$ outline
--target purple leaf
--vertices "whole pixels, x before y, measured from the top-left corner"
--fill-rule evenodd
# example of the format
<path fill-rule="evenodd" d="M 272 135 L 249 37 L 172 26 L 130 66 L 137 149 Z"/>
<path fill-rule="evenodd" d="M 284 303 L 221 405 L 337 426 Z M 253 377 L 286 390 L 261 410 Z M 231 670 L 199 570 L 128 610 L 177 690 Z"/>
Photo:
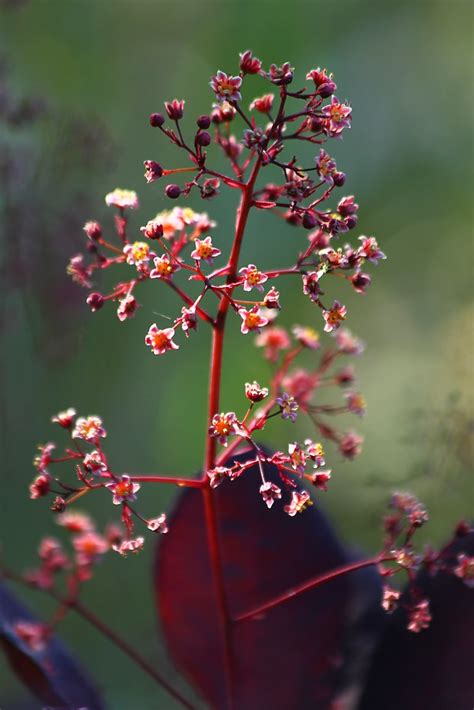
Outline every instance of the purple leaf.
<path fill-rule="evenodd" d="M 418 710 L 426 708 L 430 710 L 471 710 L 474 706 L 474 675 L 472 669 L 474 654 L 474 591 L 453 575 L 442 572 L 433 577 L 422 571 L 417 577 L 417 586 L 429 600 L 432 618 L 429 628 L 416 634 L 407 630 L 407 619 L 405 611 L 401 608 L 394 613 L 376 651 L 366 687 L 359 706 L 359 710 L 372 710 L 380 708 L 387 710 Z M 474 535 L 472 533 L 453 545 L 453 552 L 474 553 Z M 402 595 L 401 606 L 404 600 Z"/>
<path fill-rule="evenodd" d="M 349 627 L 355 610 L 353 604 L 365 575 L 345 576 L 303 594 L 268 612 L 262 617 L 239 622 L 233 626 L 234 651 L 235 707 L 244 710 L 267 708 L 274 710 L 328 708 L 342 681 Z M 351 559 L 339 542 L 317 504 L 291 519 L 283 510 L 282 500 L 268 510 L 259 494 L 260 476 L 255 465 L 234 482 L 226 481 L 212 492 L 216 502 L 225 589 L 231 614 L 235 616 L 317 574 L 346 563 Z M 170 532 L 160 543 L 156 563 L 157 603 L 169 649 L 176 665 L 215 708 L 226 708 L 225 677 L 222 640 L 218 625 L 217 604 L 210 568 L 202 491 L 188 488 L 182 492 L 170 522 Z M 281 484 L 275 467 L 265 464 L 266 480 Z M 231 459 L 245 460 L 249 453 Z"/>
<path fill-rule="evenodd" d="M 0 587 L 0 643 L 14 672 L 29 689 L 42 703 L 63 709 L 76 708 L 87 708 L 87 710 L 100 710 L 104 707 L 97 691 L 59 641 L 52 638 L 41 648 L 36 650 L 18 636 L 14 626 L 19 622 L 37 622 L 17 599 L 9 588 L 1 582 Z"/>

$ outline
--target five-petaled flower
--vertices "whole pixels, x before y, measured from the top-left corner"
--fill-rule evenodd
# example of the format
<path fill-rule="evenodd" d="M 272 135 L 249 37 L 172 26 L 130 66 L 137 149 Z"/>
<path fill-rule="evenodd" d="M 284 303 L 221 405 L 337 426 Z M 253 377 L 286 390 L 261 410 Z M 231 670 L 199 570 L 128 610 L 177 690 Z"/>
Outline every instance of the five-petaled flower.
<path fill-rule="evenodd" d="M 347 392 L 345 395 L 348 411 L 359 416 L 363 416 L 366 412 L 366 403 L 364 397 L 360 393 L 352 392 Z"/>
<path fill-rule="evenodd" d="M 284 392 L 276 399 L 276 403 L 281 407 L 281 415 L 283 419 L 289 419 L 293 424 L 296 420 L 298 414 L 299 406 L 297 402 L 294 397 L 289 395 L 288 393 Z"/>
<path fill-rule="evenodd" d="M 252 331 L 260 332 L 261 328 L 268 324 L 268 318 L 262 316 L 259 305 L 254 306 L 248 311 L 243 307 L 238 309 L 238 313 L 242 319 L 241 330 L 242 334 L 246 334 Z"/>
<path fill-rule="evenodd" d="M 339 301 L 335 300 L 332 305 L 331 309 L 323 311 L 323 316 L 325 321 L 324 332 L 330 332 L 337 329 L 340 325 L 343 320 L 345 320 L 347 311 L 346 306 L 342 305 Z"/>
<path fill-rule="evenodd" d="M 171 259 L 169 255 L 165 253 L 165 254 L 159 257 L 154 257 L 154 264 L 155 268 L 150 271 L 150 279 L 166 279 L 170 278 L 175 271 L 180 268 L 178 264 Z"/>
<path fill-rule="evenodd" d="M 156 323 L 151 325 L 145 338 L 145 342 L 151 349 L 154 355 L 161 355 L 170 350 L 176 350 L 180 347 L 172 340 L 175 334 L 174 328 L 159 329 Z"/>
<path fill-rule="evenodd" d="M 383 595 L 381 604 L 383 609 L 388 613 L 393 613 L 396 609 L 398 605 L 398 601 L 401 595 L 400 591 L 393 588 L 388 585 L 384 585 L 383 590 Z"/>
<path fill-rule="evenodd" d="M 306 464 L 306 454 L 302 447 L 296 442 L 293 442 L 288 445 L 289 458 L 292 468 L 296 470 L 299 474 L 303 474 L 305 470 Z"/>
<path fill-rule="evenodd" d="M 122 209 L 139 209 L 139 203 L 137 195 L 135 191 L 117 188 L 106 195 L 105 200 L 107 206 L 113 206 Z"/>
<path fill-rule="evenodd" d="M 290 340 L 287 331 L 283 328 L 279 326 L 270 326 L 257 336 L 255 343 L 259 347 L 264 347 L 264 356 L 271 362 L 276 362 L 282 350 L 288 349 L 290 345 Z"/>
<path fill-rule="evenodd" d="M 213 264 L 213 259 L 221 254 L 221 251 L 217 248 L 213 246 L 211 236 L 207 236 L 202 240 L 198 238 L 195 241 L 195 249 L 191 253 L 191 257 L 196 260 L 200 261 L 200 260 L 204 261 L 209 264 Z"/>
<path fill-rule="evenodd" d="M 209 430 L 209 435 L 212 437 L 217 437 L 220 444 L 227 447 L 227 438 L 232 435 L 238 433 L 239 429 L 238 424 L 239 424 L 235 412 L 227 412 L 227 413 L 214 414 Z"/>
<path fill-rule="evenodd" d="M 330 137 L 336 137 L 340 135 L 345 127 L 350 127 L 351 123 L 351 115 L 352 111 L 351 107 L 346 104 L 342 103 L 334 96 L 332 96 L 331 103 L 323 107 L 322 112 L 323 116 L 328 120 L 328 125 L 326 131 Z"/>
<path fill-rule="evenodd" d="M 162 513 L 156 518 L 148 520 L 147 527 L 149 530 L 163 534 L 166 534 L 168 531 L 167 519 L 165 513 Z"/>
<path fill-rule="evenodd" d="M 306 454 L 314 463 L 314 468 L 318 468 L 325 465 L 325 455 L 323 447 L 320 442 L 314 442 L 310 439 L 306 439 L 304 443 L 305 443 L 306 447 Z"/>
<path fill-rule="evenodd" d="M 280 499 L 282 495 L 281 490 L 277 485 L 271 482 L 267 481 L 261 485 L 259 490 L 262 497 L 265 503 L 269 509 L 274 505 L 275 500 Z"/>
<path fill-rule="evenodd" d="M 122 322 L 129 318 L 133 317 L 139 305 L 135 297 L 131 293 L 127 293 L 124 297 L 120 299 L 118 308 L 117 309 L 117 316 L 121 322 Z"/>
<path fill-rule="evenodd" d="M 118 505 L 127 502 L 135 501 L 137 497 L 136 494 L 140 488 L 140 484 L 132 481 L 129 475 L 124 474 L 117 480 L 108 483 L 105 487 L 109 489 L 113 494 L 113 504 Z"/>
<path fill-rule="evenodd" d="M 87 531 L 73 537 L 72 544 L 76 552 L 76 560 L 78 565 L 90 565 L 94 563 L 99 556 L 104 554 L 109 549 L 109 545 L 106 539 L 94 531 Z"/>
<path fill-rule="evenodd" d="M 242 78 L 239 76 L 232 76 L 228 75 L 224 72 L 219 70 L 211 79 L 210 85 L 214 92 L 218 101 L 220 102 L 227 101 L 240 101 L 241 99 L 240 89 L 242 82 Z"/>
<path fill-rule="evenodd" d="M 74 428 L 72 432 L 72 437 L 82 439 L 86 441 L 94 441 L 101 437 L 105 437 L 106 433 L 101 418 L 94 415 L 86 417 L 81 417 L 76 420 Z"/>
<path fill-rule="evenodd" d="M 102 453 L 98 450 L 93 450 L 85 455 L 82 464 L 86 472 L 96 475 L 100 475 L 108 469 L 107 463 Z"/>
<path fill-rule="evenodd" d="M 122 252 L 126 255 L 126 262 L 130 265 L 140 266 L 147 263 L 150 258 L 150 248 L 148 244 L 144 242 L 137 241 L 133 243 L 125 245 Z"/>
<path fill-rule="evenodd" d="M 429 602 L 427 599 L 423 599 L 411 608 L 408 613 L 409 617 L 408 630 L 417 633 L 424 629 L 428 628 L 432 618 L 430 612 Z"/>
<path fill-rule="evenodd" d="M 271 111 L 274 99 L 274 94 L 270 94 L 272 93 L 254 99 L 249 106 L 249 110 L 256 110 L 261 113 L 267 114 Z"/>
<path fill-rule="evenodd" d="M 263 291 L 263 284 L 268 280 L 268 276 L 264 273 L 258 270 L 254 264 L 250 264 L 246 267 L 244 267 L 239 270 L 239 273 L 243 279 L 243 289 L 248 292 L 253 288 L 255 288 L 260 291 Z"/>
<path fill-rule="evenodd" d="M 316 167 L 318 174 L 322 180 L 330 185 L 334 185 L 334 175 L 337 171 L 337 167 L 336 162 L 325 150 L 321 148 L 319 156 L 316 159 Z"/>
<path fill-rule="evenodd" d="M 293 490 L 290 503 L 284 506 L 284 510 L 289 516 L 294 517 L 298 513 L 302 512 L 309 506 L 313 504 L 308 493 L 305 491 L 298 492 Z"/>
<path fill-rule="evenodd" d="M 474 556 L 469 556 L 463 553 L 459 553 L 457 559 L 457 564 L 453 571 L 456 576 L 463 580 L 466 585 L 470 587 L 474 587 Z"/>
<path fill-rule="evenodd" d="M 308 326 L 304 327 L 305 326 L 295 325 L 292 330 L 294 336 L 302 346 L 306 347 L 310 349 L 315 350 L 320 348 L 319 335 L 316 330 Z"/>
<path fill-rule="evenodd" d="M 359 247 L 358 253 L 363 257 L 372 263 L 377 265 L 379 260 L 386 259 L 386 255 L 380 250 L 376 239 L 373 237 L 360 236 L 359 239 L 363 244 Z"/>

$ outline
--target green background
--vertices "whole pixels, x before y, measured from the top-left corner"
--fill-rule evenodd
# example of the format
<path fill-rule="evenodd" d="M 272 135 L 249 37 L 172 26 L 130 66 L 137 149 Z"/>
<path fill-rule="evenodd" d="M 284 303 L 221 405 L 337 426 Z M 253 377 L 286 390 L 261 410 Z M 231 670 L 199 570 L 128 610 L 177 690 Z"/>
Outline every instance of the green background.
<path fill-rule="evenodd" d="M 134 231 L 170 203 L 163 197 L 163 183 L 144 184 L 142 160 L 152 158 L 166 165 L 181 164 L 182 157 L 147 123 L 148 114 L 168 99 L 186 97 L 186 127 L 209 109 L 212 98 L 207 80 L 218 69 L 236 72 L 239 52 L 250 47 L 266 66 L 288 60 L 297 68 L 295 85 L 302 85 L 307 70 L 322 65 L 334 72 L 340 98 L 348 98 L 353 108 L 353 128 L 328 148 L 349 177 L 341 194 L 355 194 L 361 207 L 357 234 L 375 234 L 389 259 L 370 271 L 374 282 L 365 297 L 350 293 L 343 285 L 336 291 L 349 308 L 349 327 L 367 343 L 367 351 L 356 362 L 359 386 L 368 401 L 368 414 L 361 424 L 349 417 L 343 426 L 357 428 L 366 438 L 363 454 L 351 464 L 329 446 L 327 459 L 334 473 L 329 493 L 318 497 L 347 543 L 375 551 L 381 538 L 380 519 L 386 499 L 394 488 L 410 489 L 427 504 L 432 519 L 420 537 L 436 544 L 447 538 L 458 518 L 472 515 L 472 220 L 472 10 L 469 2 L 308 2 L 254 1 L 34 0 L 0 12 L 2 53 L 9 63 L 9 86 L 15 95 L 42 95 L 50 107 L 47 119 L 18 135 L 2 127 L 1 140 L 27 151 L 14 193 L 20 224 L 13 232 L 2 223 L 1 256 L 9 271 L 21 264 L 15 280 L 2 275 L 1 460 L 0 532 L 6 560 L 18 568 L 35 565 L 35 549 L 43 534 L 57 532 L 45 505 L 28 500 L 35 443 L 61 438 L 49 423 L 50 415 L 69 406 L 102 416 L 109 434 L 105 445 L 115 470 L 191 475 L 202 462 L 209 339 L 204 325 L 175 354 L 155 359 L 143 345 L 143 334 L 159 313 L 175 315 L 175 301 L 160 283 L 138 295 L 143 306 L 134 319 L 121 325 L 110 308 L 91 316 L 83 302 L 85 292 L 69 286 L 64 270 L 67 257 L 80 249 L 82 222 L 97 217 L 111 233 L 113 215 L 104 207 L 104 194 L 117 186 L 138 190 L 141 212 L 131 217 Z M 157 642 L 149 579 L 151 539 L 144 554 L 125 560 L 109 555 L 85 593 L 85 599 L 173 678 L 161 641 Z M 63 635 L 95 676 L 113 710 L 177 707 L 115 649 L 72 616 L 64 623 Z M 254 260 L 262 268 L 287 265 L 306 237 L 266 213 L 252 215 L 241 263 Z M 241 337 L 236 318 L 229 321 L 221 406 L 241 411 L 243 382 L 255 378 L 266 383 L 269 371 L 249 339 Z M 208 210 L 218 223 L 214 240 L 225 249 L 231 238 L 236 194 L 223 188 L 221 198 L 205 204 L 192 197 L 190 206 Z M 321 329 L 320 316 L 294 283 L 286 285 L 281 323 L 304 322 Z M 264 440 L 278 448 L 312 433 L 307 423 L 276 424 L 265 432 Z M 0 706 L 7 710 L 29 697 L 7 670 L 0 667 Z M 172 488 L 147 488 L 146 512 L 152 515 L 170 507 L 175 493 Z M 76 122 L 99 136 L 91 145 L 75 146 Z M 104 523 L 113 513 L 100 495 L 87 505 Z M 245 101 L 265 92 L 266 85 L 251 78 Z M 24 596 L 42 612 L 51 608 L 41 595 Z"/>

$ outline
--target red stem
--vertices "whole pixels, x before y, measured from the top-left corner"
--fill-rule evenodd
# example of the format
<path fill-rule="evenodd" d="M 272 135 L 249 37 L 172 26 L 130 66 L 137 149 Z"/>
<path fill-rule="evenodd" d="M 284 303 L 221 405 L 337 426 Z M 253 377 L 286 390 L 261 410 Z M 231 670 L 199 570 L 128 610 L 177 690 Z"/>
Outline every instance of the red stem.
<path fill-rule="evenodd" d="M 253 608 L 235 617 L 234 621 L 238 622 L 246 620 L 268 611 L 309 590 L 344 575 L 370 566 L 377 565 L 382 562 L 393 559 L 393 556 L 389 556 L 377 555 L 376 557 L 348 564 L 325 573 L 316 576 L 310 579 L 298 586 L 290 589 L 260 605 Z"/>
<path fill-rule="evenodd" d="M 223 644 L 228 708 L 233 708 L 233 693 L 234 683 L 233 672 L 232 621 L 227 601 L 223 576 L 221 551 L 219 546 L 217 516 L 213 491 L 207 486 L 202 489 L 204 500 L 206 526 L 213 580 Z M 226 318 L 230 303 L 229 299 L 222 297 L 214 325 L 210 365 L 208 407 L 208 424 L 219 409 L 223 350 Z M 257 158 L 249 179 L 243 190 L 237 214 L 235 235 L 228 263 L 227 283 L 235 282 L 240 251 L 249 212 L 252 205 L 253 190 L 260 167 L 260 162 Z M 207 435 L 205 464 L 203 474 L 203 481 L 207 480 L 207 472 L 214 467 L 216 456 L 216 439 Z"/>

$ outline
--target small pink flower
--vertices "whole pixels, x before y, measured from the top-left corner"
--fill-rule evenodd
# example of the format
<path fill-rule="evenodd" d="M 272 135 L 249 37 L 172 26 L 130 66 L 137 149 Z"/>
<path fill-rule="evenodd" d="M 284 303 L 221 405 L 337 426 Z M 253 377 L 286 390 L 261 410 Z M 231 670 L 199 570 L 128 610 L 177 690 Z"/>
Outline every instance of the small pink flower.
<path fill-rule="evenodd" d="M 144 242 L 137 241 L 131 244 L 128 244 L 123 247 L 123 252 L 126 256 L 126 262 L 130 265 L 139 266 L 148 263 L 150 256 L 150 248 L 148 244 Z"/>
<path fill-rule="evenodd" d="M 155 218 L 155 219 L 148 221 L 146 225 L 141 227 L 139 230 L 143 232 L 144 236 L 150 239 L 158 239 L 162 237 L 164 233 L 164 229 L 162 224 L 159 220 Z"/>
<path fill-rule="evenodd" d="M 253 383 L 245 383 L 245 394 L 247 398 L 253 403 L 260 402 L 268 396 L 269 392 L 268 388 L 262 387 L 254 379 Z"/>
<path fill-rule="evenodd" d="M 287 393 L 293 397 L 300 406 L 305 407 L 309 402 L 313 395 L 313 394 L 319 383 L 319 375 L 316 373 L 309 373 L 306 369 L 300 368 L 284 377 L 282 382 L 282 386 Z"/>
<path fill-rule="evenodd" d="M 367 408 L 365 400 L 363 396 L 359 393 L 351 392 L 347 392 L 345 396 L 346 400 L 346 404 L 349 412 L 353 413 L 359 416 L 364 416 Z"/>
<path fill-rule="evenodd" d="M 276 499 L 281 499 L 281 489 L 275 484 L 268 481 L 261 485 L 259 490 L 262 497 L 269 510 L 273 505 Z"/>
<path fill-rule="evenodd" d="M 286 330 L 284 328 L 276 326 L 272 326 L 267 328 L 257 337 L 255 342 L 258 347 L 264 347 L 264 354 L 266 358 L 272 362 L 276 362 L 281 351 L 290 348 L 290 340 Z"/>
<path fill-rule="evenodd" d="M 139 305 L 136 299 L 133 295 L 129 293 L 119 301 L 119 305 L 117 309 L 117 315 L 118 319 L 122 322 L 129 318 L 133 317 Z"/>
<path fill-rule="evenodd" d="M 213 469 L 209 470 L 207 473 L 210 483 L 210 487 L 213 489 L 217 488 L 229 475 L 230 472 L 228 468 L 220 466 L 218 466 Z"/>
<path fill-rule="evenodd" d="M 242 319 L 241 330 L 242 334 L 247 334 L 251 331 L 260 332 L 261 328 L 268 324 L 268 319 L 261 315 L 260 308 L 256 305 L 248 311 L 244 308 L 239 308 L 238 313 Z"/>
<path fill-rule="evenodd" d="M 279 66 L 272 64 L 267 75 L 268 79 L 273 83 L 278 86 L 290 84 L 293 79 L 293 75 L 294 69 L 287 61 L 283 65 Z"/>
<path fill-rule="evenodd" d="M 122 209 L 138 209 L 139 203 L 136 192 L 124 189 L 116 188 L 113 192 L 106 194 L 105 201 L 108 206 L 113 206 Z"/>
<path fill-rule="evenodd" d="M 356 355 L 360 355 L 364 349 L 364 344 L 347 329 L 343 328 L 336 331 L 334 335 L 338 347 L 341 352 L 345 354 Z"/>
<path fill-rule="evenodd" d="M 230 76 L 219 70 L 216 75 L 211 78 L 210 85 L 214 92 L 218 101 L 220 102 L 227 101 L 240 101 L 242 97 L 239 90 L 242 83 L 242 78 L 239 76 Z"/>
<path fill-rule="evenodd" d="M 175 334 L 174 328 L 159 329 L 156 324 L 152 324 L 145 338 L 145 342 L 152 350 L 153 354 L 157 355 L 161 355 L 170 350 L 176 350 L 180 347 L 172 341 Z"/>
<path fill-rule="evenodd" d="M 335 300 L 331 309 L 323 311 L 323 316 L 325 321 L 324 332 L 331 332 L 339 328 L 342 321 L 345 320 L 347 311 L 346 307 L 338 302 L 340 301 Z"/>
<path fill-rule="evenodd" d="M 67 410 L 60 412 L 56 415 L 52 417 L 51 421 L 54 423 L 58 423 L 62 428 L 68 429 L 72 426 L 73 420 L 76 415 L 76 410 L 72 408 L 67 409 Z"/>
<path fill-rule="evenodd" d="M 51 478 L 48 473 L 42 473 L 33 480 L 29 487 L 30 495 L 30 499 L 34 500 L 46 496 L 49 492 L 50 488 Z"/>
<path fill-rule="evenodd" d="M 415 605 L 414 607 L 409 610 L 409 622 L 407 627 L 410 632 L 418 633 L 422 630 L 428 628 L 432 619 L 429 606 L 429 601 L 425 599 Z"/>
<path fill-rule="evenodd" d="M 84 456 L 83 462 L 83 466 L 86 471 L 95 475 L 99 475 L 104 472 L 108 470 L 107 464 L 103 456 L 99 450 L 94 450 Z"/>
<path fill-rule="evenodd" d="M 244 291 L 249 291 L 253 288 L 255 288 L 259 291 L 263 291 L 263 284 L 268 280 L 268 276 L 264 273 L 258 270 L 254 264 L 249 264 L 248 266 L 240 269 L 239 272 L 244 280 L 243 287 Z"/>
<path fill-rule="evenodd" d="M 309 494 L 305 491 L 299 492 L 293 490 L 290 504 L 284 506 L 284 510 L 290 517 L 294 517 L 297 513 L 301 513 L 308 507 L 312 504 Z"/>
<path fill-rule="evenodd" d="M 184 110 L 185 100 L 174 99 L 170 102 L 165 102 L 165 108 L 168 115 L 170 119 L 175 120 L 179 120 L 184 116 Z"/>
<path fill-rule="evenodd" d="M 239 432 L 238 421 L 235 412 L 229 412 L 227 413 L 214 414 L 209 430 L 209 435 L 213 437 L 217 437 L 220 444 L 227 447 L 227 438 L 230 436 Z"/>
<path fill-rule="evenodd" d="M 316 160 L 316 168 L 319 176 L 322 180 L 330 185 L 334 185 L 334 176 L 337 171 L 336 161 L 332 158 L 329 155 L 325 150 L 321 148 L 319 156 Z"/>
<path fill-rule="evenodd" d="M 320 348 L 319 335 L 314 329 L 310 327 L 306 327 L 295 325 L 292 330 L 294 336 L 302 346 L 306 347 L 310 349 L 315 350 Z"/>
<path fill-rule="evenodd" d="M 212 240 L 211 236 L 207 236 L 202 240 L 198 238 L 195 241 L 195 249 L 191 252 L 191 257 L 198 261 L 202 260 L 209 264 L 213 264 L 213 259 L 221 254 L 220 250 L 212 245 Z"/>
<path fill-rule="evenodd" d="M 303 276 L 303 293 L 308 296 L 314 302 L 318 301 L 321 293 L 321 289 L 319 284 L 320 274 L 319 272 L 310 272 Z"/>
<path fill-rule="evenodd" d="M 66 511 L 56 517 L 56 522 L 70 532 L 75 533 L 84 533 L 94 531 L 94 524 L 89 515 L 76 511 Z"/>
<path fill-rule="evenodd" d="M 353 459 L 361 453 L 362 448 L 363 438 L 354 432 L 349 432 L 344 434 L 339 443 L 339 450 L 343 456 L 349 459 Z"/>
<path fill-rule="evenodd" d="M 288 393 L 284 392 L 274 402 L 281 407 L 281 415 L 283 419 L 288 420 L 294 423 L 296 420 L 298 414 L 299 406 L 297 402 L 294 397 L 289 395 Z"/>
<path fill-rule="evenodd" d="M 163 534 L 165 534 L 168 532 L 168 528 L 166 514 L 162 513 L 156 518 L 148 520 L 147 526 L 149 530 Z"/>
<path fill-rule="evenodd" d="M 474 587 L 474 558 L 472 555 L 471 557 L 463 553 L 459 553 L 457 559 L 457 566 L 453 570 L 454 574 L 459 578 L 462 579 L 465 584 L 470 587 Z"/>
<path fill-rule="evenodd" d="M 280 295 L 278 291 L 272 286 L 265 296 L 263 300 L 263 304 L 265 308 L 270 309 L 281 310 L 281 306 L 279 301 Z"/>
<path fill-rule="evenodd" d="M 324 450 L 322 444 L 318 442 L 314 442 L 310 439 L 306 439 L 304 443 L 305 443 L 306 447 L 306 454 L 314 463 L 314 469 L 325 465 L 325 455 Z"/>
<path fill-rule="evenodd" d="M 336 137 L 340 135 L 345 127 L 350 127 L 351 123 L 351 115 L 352 111 L 351 107 L 346 104 L 342 103 L 333 95 L 329 105 L 323 107 L 322 112 L 323 116 L 328 120 L 328 125 L 325 132 L 331 137 Z"/>
<path fill-rule="evenodd" d="M 358 254 L 366 259 L 372 263 L 377 265 L 379 260 L 386 259 L 386 255 L 380 250 L 376 239 L 373 237 L 360 236 L 359 239 L 362 243 L 358 250 Z"/>
<path fill-rule="evenodd" d="M 72 256 L 67 267 L 67 272 L 71 277 L 74 282 L 86 288 L 91 288 L 91 283 L 90 279 L 91 275 L 91 269 L 84 264 L 84 258 L 82 254 Z"/>
<path fill-rule="evenodd" d="M 75 427 L 72 432 L 72 437 L 82 439 L 86 441 L 93 441 L 101 437 L 106 437 L 106 432 L 102 424 L 102 420 L 97 416 L 93 415 L 86 417 L 81 417 L 76 420 Z"/>
<path fill-rule="evenodd" d="M 172 276 L 174 272 L 180 268 L 178 264 L 177 264 L 171 260 L 169 255 L 165 253 L 163 256 L 157 257 L 154 258 L 154 262 L 155 268 L 151 270 L 150 275 L 150 279 L 168 279 Z"/>
<path fill-rule="evenodd" d="M 113 494 L 113 505 L 119 505 L 125 502 L 131 502 L 135 501 L 137 497 L 136 494 L 140 488 L 140 484 L 131 481 L 130 476 L 125 474 L 120 477 L 120 480 L 109 483 L 104 487 L 108 488 Z"/>
<path fill-rule="evenodd" d="M 46 444 L 37 446 L 39 452 L 33 461 L 34 465 L 40 473 L 47 473 L 47 466 L 50 464 L 52 456 L 51 455 L 56 446 L 54 443 L 50 442 Z"/>
<path fill-rule="evenodd" d="M 76 560 L 78 565 L 90 565 L 94 563 L 98 557 L 104 554 L 109 548 L 108 542 L 100 535 L 93 531 L 88 531 L 74 537 L 72 541 L 72 544 L 76 552 Z"/>
<path fill-rule="evenodd" d="M 295 469 L 299 474 L 303 474 L 305 470 L 306 464 L 306 454 L 302 448 L 297 442 L 293 442 L 288 445 L 288 448 L 290 463 L 293 469 Z"/>
<path fill-rule="evenodd" d="M 383 596 L 381 604 L 383 609 L 388 613 L 393 613 L 396 609 L 398 605 L 398 601 L 401 595 L 401 592 L 393 588 L 388 585 L 384 585 L 383 590 Z"/>
<path fill-rule="evenodd" d="M 311 480 L 314 486 L 320 490 L 324 491 L 328 491 L 328 483 L 331 477 L 331 470 L 326 470 L 324 471 L 317 471 L 311 475 Z"/>
<path fill-rule="evenodd" d="M 191 308 L 182 307 L 181 312 L 182 313 L 181 320 L 181 327 L 186 336 L 189 337 L 189 330 L 196 330 L 197 326 L 198 318 L 197 320 L 196 310 L 194 306 L 190 307 Z"/>
<path fill-rule="evenodd" d="M 126 557 L 129 552 L 136 553 L 142 550 L 144 545 L 144 541 L 145 541 L 143 537 L 136 537 L 138 538 L 126 540 L 120 543 L 112 545 L 112 549 L 120 554 L 121 556 Z"/>
<path fill-rule="evenodd" d="M 256 98 L 252 101 L 249 107 L 249 110 L 256 110 L 261 113 L 267 114 L 271 111 L 273 104 L 274 98 L 274 94 L 267 94 L 261 97 Z"/>
<path fill-rule="evenodd" d="M 239 64 L 241 71 L 245 74 L 258 74 L 261 68 L 262 62 L 258 58 L 254 57 L 251 50 L 247 50 L 244 52 L 239 54 L 240 60 L 240 64 Z"/>

